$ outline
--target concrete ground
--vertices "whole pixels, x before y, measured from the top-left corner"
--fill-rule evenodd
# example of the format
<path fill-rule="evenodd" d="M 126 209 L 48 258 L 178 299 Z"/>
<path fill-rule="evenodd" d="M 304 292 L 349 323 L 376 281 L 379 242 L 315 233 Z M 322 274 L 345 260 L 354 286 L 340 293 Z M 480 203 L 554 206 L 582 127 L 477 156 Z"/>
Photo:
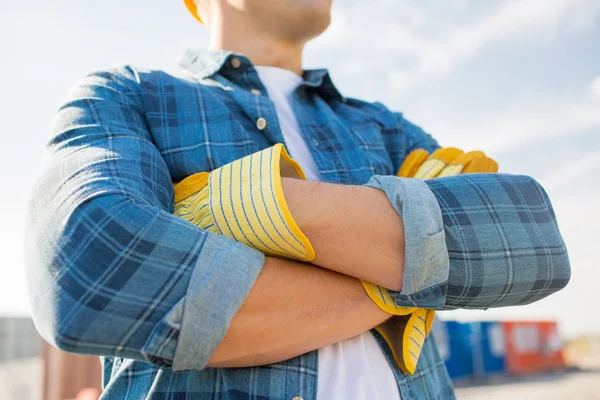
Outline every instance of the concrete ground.
<path fill-rule="evenodd" d="M 539 399 L 550 400 L 600 400 L 600 357 L 597 353 L 593 356 L 579 357 L 577 361 L 570 364 L 577 366 L 561 371 L 550 372 L 523 377 L 513 377 L 499 378 L 495 381 L 467 386 L 457 386 L 456 393 L 459 400 L 507 400 L 535 400 Z"/>
<path fill-rule="evenodd" d="M 524 378 L 510 378 L 505 381 L 477 386 L 461 387 L 455 388 L 458 400 L 508 400 L 535 400 L 539 399 L 550 400 L 585 400 L 600 399 L 600 369 L 581 369 L 535 375 Z"/>
<path fill-rule="evenodd" d="M 42 398 L 42 373 L 43 363 L 40 357 L 27 359 L 15 360 L 0 364 L 0 400 L 38 400 Z"/>

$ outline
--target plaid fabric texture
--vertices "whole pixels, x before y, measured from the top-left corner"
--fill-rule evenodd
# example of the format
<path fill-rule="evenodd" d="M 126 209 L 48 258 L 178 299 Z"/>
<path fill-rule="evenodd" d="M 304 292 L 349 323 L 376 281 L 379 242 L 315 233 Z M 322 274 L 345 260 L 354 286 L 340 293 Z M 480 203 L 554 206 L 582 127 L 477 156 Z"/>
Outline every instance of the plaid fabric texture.
<path fill-rule="evenodd" d="M 231 53 L 193 51 L 187 52 L 176 75 L 127 67 L 92 73 L 77 84 L 58 112 L 47 148 L 48 157 L 30 196 L 26 251 L 30 295 L 35 324 L 46 340 L 65 350 L 104 356 L 104 399 L 286 399 L 315 400 L 318 374 L 317 351 L 284 362 L 262 367 L 222 369 L 203 368 L 257 277 L 264 261 L 262 254 L 230 239 L 207 233 L 171 214 L 173 206 L 173 183 L 199 171 L 208 171 L 284 140 L 272 102 L 265 95 L 254 95 L 251 88 L 267 93 L 248 59 Z M 480 308 L 529 303 L 562 288 L 570 277 L 568 260 L 549 200 L 541 187 L 527 176 L 473 176 L 434 179 L 428 183 L 441 208 L 450 262 L 447 281 L 408 295 L 397 294 L 399 304 L 445 308 Z M 382 105 L 341 97 L 324 69 L 305 72 L 305 81 L 294 93 L 293 105 L 303 134 L 324 181 L 363 185 L 374 175 L 393 175 L 408 153 L 415 148 L 436 149 L 439 145 L 422 130 Z M 428 337 L 416 374 L 408 377 L 398 370 L 384 341 L 375 334 L 397 379 L 403 399 L 453 399 L 452 386 L 432 337 Z M 266 119 L 266 129 L 257 127 L 258 118 Z"/>

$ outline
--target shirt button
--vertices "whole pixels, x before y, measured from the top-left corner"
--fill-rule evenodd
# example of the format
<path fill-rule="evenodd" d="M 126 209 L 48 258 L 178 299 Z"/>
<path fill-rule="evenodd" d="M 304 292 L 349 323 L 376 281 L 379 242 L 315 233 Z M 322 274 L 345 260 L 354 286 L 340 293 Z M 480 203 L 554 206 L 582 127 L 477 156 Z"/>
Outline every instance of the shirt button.
<path fill-rule="evenodd" d="M 240 62 L 239 58 L 234 57 L 231 61 L 231 66 L 234 68 L 239 68 L 241 65 L 241 60 Z"/>
<path fill-rule="evenodd" d="M 252 89 L 251 92 L 253 94 L 257 96 L 260 96 L 261 94 L 260 90 L 256 89 Z"/>
<path fill-rule="evenodd" d="M 262 117 L 257 120 L 256 125 L 259 130 L 263 130 L 265 129 L 267 125 L 267 121 L 263 118 Z"/>
<path fill-rule="evenodd" d="M 295 397 L 291 399 L 293 400 L 303 400 L 303 398 L 299 396 L 295 396 Z"/>
<path fill-rule="evenodd" d="M 313 137 L 312 142 L 315 147 L 318 147 L 319 143 L 319 142 L 315 137 L 314 139 Z"/>

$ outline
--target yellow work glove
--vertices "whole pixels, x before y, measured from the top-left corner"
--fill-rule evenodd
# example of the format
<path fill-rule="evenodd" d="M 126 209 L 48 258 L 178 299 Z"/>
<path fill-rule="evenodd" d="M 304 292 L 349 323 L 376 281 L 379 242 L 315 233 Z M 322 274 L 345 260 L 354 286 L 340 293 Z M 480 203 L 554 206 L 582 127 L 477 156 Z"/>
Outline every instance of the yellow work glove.
<path fill-rule="evenodd" d="M 369 297 L 383 310 L 395 316 L 376 328 L 389 345 L 395 360 L 402 371 L 409 374 L 414 374 L 424 342 L 430 331 L 435 313 L 434 311 L 420 308 L 397 306 L 393 298 L 386 289 L 374 284 L 365 281 L 361 281 Z M 449 176 L 467 173 L 492 173 L 498 171 L 498 164 L 480 151 L 474 151 L 466 153 L 456 148 L 442 148 L 429 155 L 427 151 L 419 148 L 408 155 L 397 174 L 398 177 L 426 179 Z"/>
<path fill-rule="evenodd" d="M 280 177 L 306 179 L 304 173 L 300 167 L 287 153 L 282 143 L 272 147 L 239 159 L 210 172 L 201 172 L 190 176 L 174 185 L 175 197 L 174 214 L 193 223 L 201 228 L 214 233 L 226 236 L 255 248 L 264 253 L 270 255 L 304 261 L 314 260 L 315 253 L 309 241 L 294 221 L 285 201 Z"/>

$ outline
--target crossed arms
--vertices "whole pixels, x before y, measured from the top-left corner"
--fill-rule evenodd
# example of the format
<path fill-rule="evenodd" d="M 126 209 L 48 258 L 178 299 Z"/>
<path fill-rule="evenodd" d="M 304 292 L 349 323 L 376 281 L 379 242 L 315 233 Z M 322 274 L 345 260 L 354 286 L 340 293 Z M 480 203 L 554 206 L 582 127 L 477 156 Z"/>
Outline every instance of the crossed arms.
<path fill-rule="evenodd" d="M 128 68 L 88 75 L 73 91 L 56 118 L 46 168 L 32 191 L 27 239 L 27 268 L 34 321 L 45 339 L 67 351 L 137 359 L 180 370 L 219 366 L 256 365 L 285 359 L 357 335 L 383 322 L 388 316 L 370 301 L 356 278 L 369 279 L 397 291 L 396 302 L 401 305 L 440 309 L 479 308 L 530 303 L 565 287 L 570 273 L 567 254 L 546 193 L 533 179 L 521 176 L 458 176 L 422 183 L 437 202 L 438 226 L 424 228 L 399 210 L 397 199 L 409 193 L 407 180 L 391 177 L 376 177 L 371 188 L 307 183 L 326 190 L 309 200 L 304 197 L 315 193 L 288 186 L 291 211 L 302 221 L 302 210 L 292 203 L 310 204 L 313 212 L 319 204 L 346 204 L 348 209 L 360 207 L 359 201 L 368 201 L 376 214 L 333 220 L 350 224 L 341 234 L 331 225 L 320 225 L 321 219 L 307 219 L 307 231 L 320 258 L 313 261 L 331 269 L 265 257 L 261 253 L 225 237 L 209 234 L 171 214 L 173 203 L 173 186 L 169 172 L 146 127 L 135 73 Z M 427 139 L 405 122 L 407 139 L 416 144 Z M 360 190 L 361 196 L 346 198 L 335 191 Z M 383 261 L 365 268 L 365 262 L 383 256 Z M 423 263 L 406 262 L 411 257 L 424 257 Z M 407 257 L 401 258 L 403 241 L 405 237 Z M 335 246 L 319 246 L 332 238 Z M 421 245 L 428 250 L 414 254 Z M 445 252 L 438 251 L 442 241 Z"/>
<path fill-rule="evenodd" d="M 315 249 L 316 258 L 312 262 L 323 267 L 268 257 L 255 285 L 239 311 L 234 317 L 224 339 L 216 349 L 208 365 L 229 367 L 252 366 L 280 361 L 362 334 L 391 316 L 380 310 L 369 298 L 357 278 L 378 282 L 385 287 L 400 289 L 404 262 L 404 242 L 402 221 L 383 192 L 368 187 L 346 186 L 287 179 L 283 179 L 284 190 L 290 210 Z M 366 219 L 364 214 L 365 210 L 372 210 Z"/>

